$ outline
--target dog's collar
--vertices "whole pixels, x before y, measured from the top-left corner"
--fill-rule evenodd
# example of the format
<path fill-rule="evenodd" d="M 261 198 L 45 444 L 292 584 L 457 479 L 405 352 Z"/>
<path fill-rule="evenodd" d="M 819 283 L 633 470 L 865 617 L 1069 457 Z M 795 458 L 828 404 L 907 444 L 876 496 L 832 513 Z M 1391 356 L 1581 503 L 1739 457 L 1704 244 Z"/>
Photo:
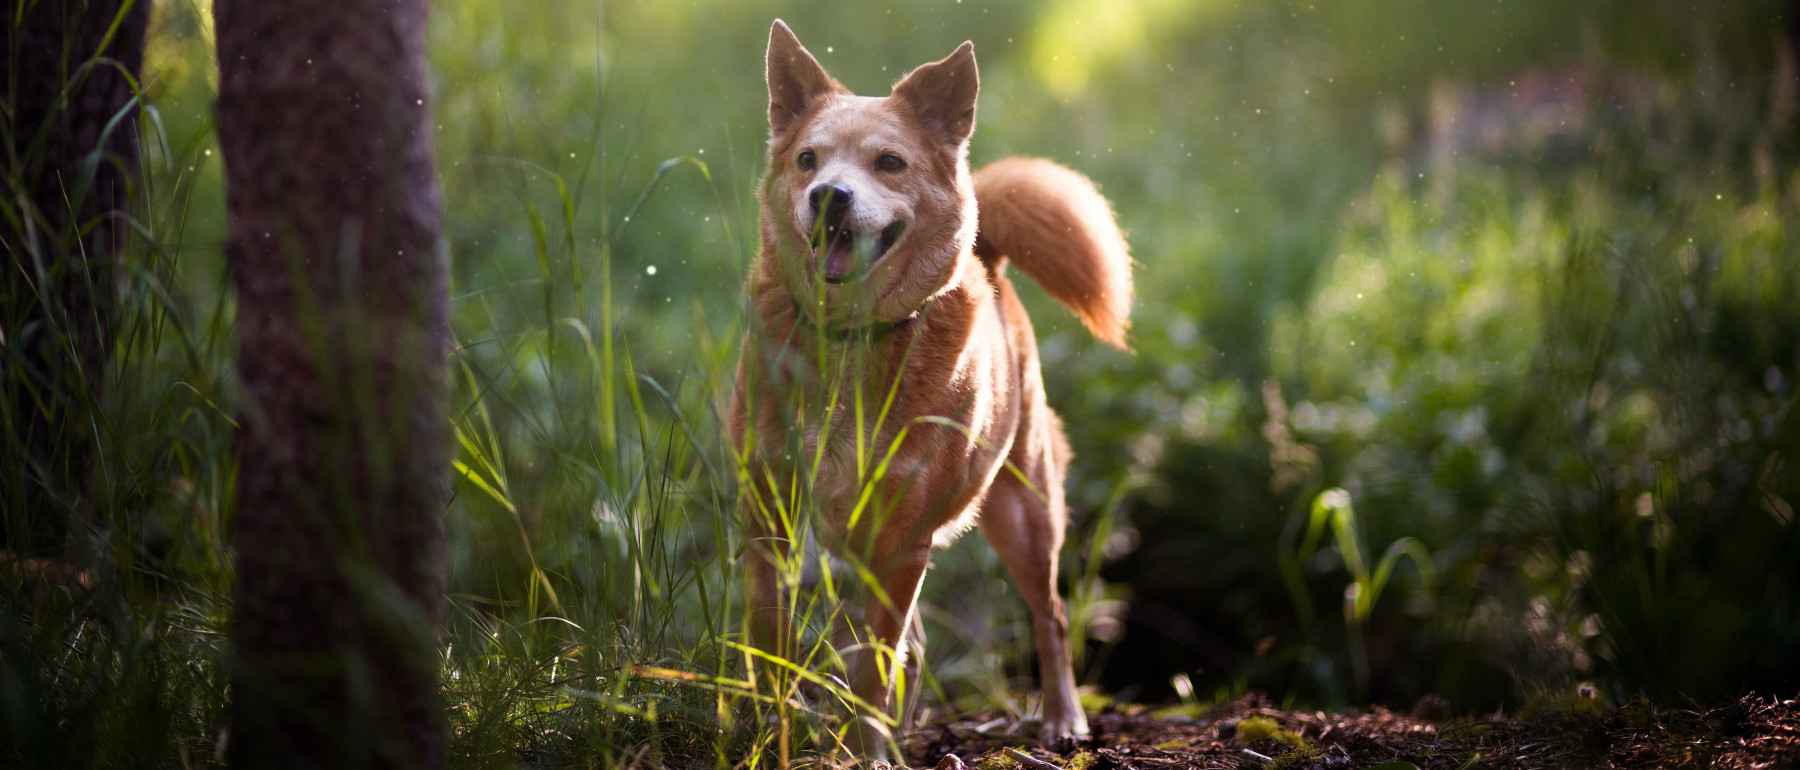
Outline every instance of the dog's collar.
<path fill-rule="evenodd" d="M 907 326 L 924 316 L 935 303 L 936 297 L 927 301 L 907 317 L 891 322 L 877 322 L 869 325 L 834 328 L 829 326 L 822 328 L 826 338 L 834 342 L 842 342 L 861 339 L 871 342 L 878 342 L 896 330 Z M 795 313 L 797 323 L 808 328 L 820 328 L 809 317 L 797 301 L 790 297 L 790 302 Z"/>

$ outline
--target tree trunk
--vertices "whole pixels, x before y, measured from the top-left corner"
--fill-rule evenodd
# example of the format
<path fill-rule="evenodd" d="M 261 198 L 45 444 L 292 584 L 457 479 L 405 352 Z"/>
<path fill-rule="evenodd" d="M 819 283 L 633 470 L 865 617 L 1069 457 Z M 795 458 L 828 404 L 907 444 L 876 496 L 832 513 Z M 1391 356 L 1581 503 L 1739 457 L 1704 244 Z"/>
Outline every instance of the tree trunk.
<path fill-rule="evenodd" d="M 238 499 L 234 537 L 238 583 L 230 760 L 235 767 L 433 767 L 443 765 L 445 736 L 437 692 L 444 556 L 443 514 L 448 498 L 448 298 L 427 102 L 426 0 L 216 0 L 214 8 L 220 72 L 217 125 L 225 163 L 229 227 L 227 254 L 237 291 L 241 381 Z"/>
<path fill-rule="evenodd" d="M 1800 51 L 1800 35 L 1800 0 L 1790 0 L 1785 4 L 1784 13 L 1784 22 L 1783 26 L 1785 41 L 1791 55 Z"/>
<path fill-rule="evenodd" d="M 102 394 L 116 302 L 116 259 L 128 241 L 127 191 L 137 167 L 137 123 L 131 84 L 141 64 L 150 0 L 44 0 L 5 11 L 9 22 L 20 12 L 19 25 L 8 25 L 4 90 L 9 110 L 0 111 L 7 210 L 0 238 L 9 257 L 0 285 L 0 443 L 7 456 L 0 459 L 0 505 L 6 513 L 0 546 L 26 554 L 60 547 L 89 482 L 93 439 L 90 415 Z"/>

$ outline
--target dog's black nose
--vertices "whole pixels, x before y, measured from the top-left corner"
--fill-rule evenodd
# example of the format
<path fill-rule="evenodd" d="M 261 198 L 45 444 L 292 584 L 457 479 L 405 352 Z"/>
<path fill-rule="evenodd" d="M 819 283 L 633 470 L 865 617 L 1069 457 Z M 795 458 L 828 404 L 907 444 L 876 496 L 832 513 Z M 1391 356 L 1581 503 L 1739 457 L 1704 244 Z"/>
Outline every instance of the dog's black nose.
<path fill-rule="evenodd" d="M 836 212 L 848 211 L 851 203 L 852 193 L 848 187 L 833 183 L 826 183 L 816 187 L 809 193 L 809 199 L 814 212 L 818 213 L 822 210 L 828 210 Z"/>

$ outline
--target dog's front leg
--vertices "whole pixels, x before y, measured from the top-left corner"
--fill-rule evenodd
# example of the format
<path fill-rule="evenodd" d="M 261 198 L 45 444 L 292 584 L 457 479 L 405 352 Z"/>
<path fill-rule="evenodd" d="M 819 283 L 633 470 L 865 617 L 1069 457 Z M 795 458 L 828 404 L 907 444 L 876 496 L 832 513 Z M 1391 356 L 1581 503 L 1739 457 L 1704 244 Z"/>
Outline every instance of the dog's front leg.
<path fill-rule="evenodd" d="M 746 511 L 747 532 L 749 536 L 745 568 L 746 584 L 745 597 L 751 643 L 757 649 L 790 665 L 798 665 L 799 640 L 795 632 L 788 596 L 782 585 L 781 576 L 788 566 L 794 546 L 788 532 L 771 532 L 766 519 L 758 518 L 756 511 Z M 758 689 L 772 697 L 777 705 L 775 714 L 765 716 L 778 721 L 781 754 L 784 765 L 791 751 L 787 705 L 803 682 L 778 661 L 759 660 L 754 663 Z"/>
<path fill-rule="evenodd" d="M 739 514 L 748 538 L 745 566 L 745 597 L 751 644 L 759 650 L 789 663 L 798 663 L 799 642 L 794 629 L 788 591 L 783 588 L 781 575 L 792 570 L 791 559 L 795 548 L 791 524 L 772 502 L 781 498 L 764 484 L 752 482 L 739 502 Z M 790 694 L 782 691 L 781 683 L 794 681 L 792 677 L 781 676 L 781 665 L 764 660 L 757 665 L 772 696 L 783 700 Z M 751 478 L 763 469 L 755 468 Z"/>
<path fill-rule="evenodd" d="M 858 657 L 852 688 L 855 694 L 881 713 L 859 715 L 851 736 L 851 747 L 861 758 L 872 761 L 889 759 L 889 747 L 900 737 L 897 731 L 890 731 L 881 716 L 891 711 L 890 704 L 900 672 L 906 665 L 907 656 L 906 631 L 912 620 L 922 579 L 929 563 L 930 544 L 929 539 L 873 561 L 880 592 L 868 598 L 864 614 L 868 634 L 863 651 Z M 919 687 L 919 682 L 908 681 L 907 688 Z"/>
<path fill-rule="evenodd" d="M 747 562 L 746 598 L 749 606 L 751 641 L 757 649 L 791 662 L 796 658 L 797 646 L 785 593 L 780 586 L 780 575 L 792 545 L 780 535 L 757 534 L 753 532 Z"/>

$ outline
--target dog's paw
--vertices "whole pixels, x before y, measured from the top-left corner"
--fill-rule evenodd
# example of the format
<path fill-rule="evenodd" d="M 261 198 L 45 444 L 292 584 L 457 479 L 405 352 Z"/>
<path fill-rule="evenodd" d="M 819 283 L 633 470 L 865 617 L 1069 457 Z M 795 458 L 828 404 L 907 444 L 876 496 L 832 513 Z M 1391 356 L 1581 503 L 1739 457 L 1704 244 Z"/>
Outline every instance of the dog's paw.
<path fill-rule="evenodd" d="M 1059 750 L 1071 749 L 1079 742 L 1090 738 L 1090 728 L 1083 712 L 1077 708 L 1066 714 L 1046 714 L 1040 726 L 1038 736 L 1041 745 Z"/>
<path fill-rule="evenodd" d="M 885 725 L 874 717 L 864 715 L 857 718 L 855 724 L 851 729 L 846 747 L 850 751 L 852 759 L 860 762 L 861 767 L 872 768 L 882 767 L 893 768 L 889 749 L 893 742 L 893 736 Z"/>

